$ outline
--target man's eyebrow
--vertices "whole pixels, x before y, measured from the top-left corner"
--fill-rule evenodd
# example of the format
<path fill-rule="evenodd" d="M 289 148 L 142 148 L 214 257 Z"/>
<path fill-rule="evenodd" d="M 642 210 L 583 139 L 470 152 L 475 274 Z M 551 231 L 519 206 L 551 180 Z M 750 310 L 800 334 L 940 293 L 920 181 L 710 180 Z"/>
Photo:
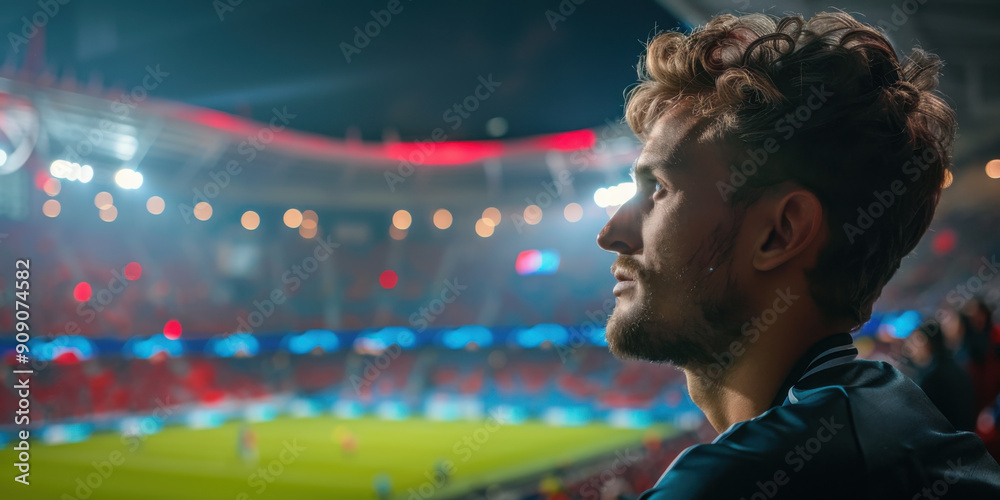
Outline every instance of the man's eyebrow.
<path fill-rule="evenodd" d="M 639 175 L 648 175 L 657 172 L 664 173 L 669 171 L 673 165 L 669 162 L 658 159 L 651 162 L 642 162 L 636 161 L 630 170 L 630 175 L 634 176 Z"/>

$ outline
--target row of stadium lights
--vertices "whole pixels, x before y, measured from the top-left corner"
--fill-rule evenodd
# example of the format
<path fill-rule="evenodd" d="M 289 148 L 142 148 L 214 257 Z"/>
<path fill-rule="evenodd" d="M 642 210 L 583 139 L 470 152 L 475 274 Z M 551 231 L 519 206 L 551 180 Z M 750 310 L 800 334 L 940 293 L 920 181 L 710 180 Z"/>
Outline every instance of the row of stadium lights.
<path fill-rule="evenodd" d="M 60 178 L 87 183 L 94 176 L 90 165 L 81 165 L 57 159 L 49 170 L 54 175 L 45 181 L 42 189 L 51 197 L 55 197 L 61 190 Z M 613 214 L 615 209 L 634 195 L 637 187 L 631 181 L 595 191 L 594 200 L 599 207 L 605 208 L 609 216 Z M 293 208 L 285 212 L 283 220 L 286 226 L 298 230 L 301 236 L 308 239 L 315 237 L 318 231 L 318 215 L 312 210 L 300 211 Z M 501 220 L 501 213 L 496 207 L 486 208 L 475 224 L 476 234 L 484 238 L 491 237 Z M 398 240 L 404 239 L 412 222 L 412 215 L 407 210 L 398 210 L 393 216 L 389 231 L 392 238 Z M 110 193 L 103 191 L 95 195 L 94 204 L 98 209 L 101 220 L 108 222 L 116 220 L 118 213 Z M 137 189 L 142 183 L 142 175 L 132 170 L 122 168 L 115 176 L 117 184 L 126 189 Z M 444 230 L 452 225 L 453 217 L 450 211 L 442 208 L 433 213 L 432 222 L 436 228 Z M 542 220 L 543 209 L 535 204 L 524 208 L 523 219 L 526 224 L 535 225 Z M 575 202 L 565 206 L 563 212 L 565 219 L 571 223 L 581 220 L 583 215 L 583 207 Z M 260 223 L 260 215 L 253 211 L 246 211 L 241 218 L 241 225 L 248 230 L 256 230 Z M 207 221 L 213 214 L 212 206 L 205 201 L 194 205 L 193 214 L 198 220 Z M 147 200 L 146 207 L 151 214 L 158 215 L 164 211 L 165 203 L 160 196 L 152 196 Z M 44 215 L 54 218 L 60 214 L 61 206 L 58 200 L 50 199 L 43 203 L 42 211 Z M 993 179 L 1000 179 L 1000 158 L 986 163 L 986 174 Z M 947 171 L 944 188 L 949 187 L 953 178 Z"/>
<path fill-rule="evenodd" d="M 312 210 L 300 211 L 292 207 L 283 214 L 283 223 L 289 228 L 298 229 L 301 236 L 307 239 L 315 237 L 318 232 L 318 214 Z M 490 237 L 501 220 L 501 211 L 495 207 L 485 209 L 475 225 L 476 234 L 484 238 Z M 102 221 L 109 222 L 116 220 L 118 213 L 112 193 L 103 191 L 94 196 L 94 204 Z M 399 210 L 394 213 L 389 231 L 391 238 L 398 240 L 404 239 L 412 222 L 412 216 L 407 210 Z M 449 228 L 453 222 L 453 217 L 450 211 L 442 208 L 435 211 L 432 216 L 432 221 L 435 227 L 442 230 Z M 534 225 L 541 221 L 543 212 L 540 206 L 530 205 L 524 209 L 523 217 L 525 224 Z M 241 217 L 241 226 L 248 230 L 256 230 L 262 220 L 257 212 L 251 210 L 243 213 Z M 582 219 L 584 207 L 574 202 L 565 206 L 563 212 L 565 219 L 570 222 L 576 222 Z M 200 202 L 193 207 L 192 213 L 197 220 L 206 221 L 213 215 L 212 206 L 206 202 Z M 147 211 L 155 216 L 161 214 L 165 208 L 165 201 L 160 196 L 151 196 L 146 203 Z M 60 214 L 61 206 L 58 200 L 50 199 L 43 203 L 42 211 L 44 215 L 54 218 Z M 45 183 L 43 189 L 50 196 L 56 196 L 60 192 L 61 186 L 58 179 L 50 178 Z"/>
<path fill-rule="evenodd" d="M 44 182 L 43 190 L 51 197 L 55 197 L 61 190 L 60 179 L 88 183 L 93 177 L 93 167 L 56 159 L 50 166 L 51 177 Z M 633 182 L 626 182 L 618 185 L 599 189 L 595 192 L 594 200 L 597 205 L 607 210 L 610 217 L 616 207 L 623 204 L 634 195 L 636 188 Z M 495 207 L 485 209 L 482 216 L 476 223 L 476 234 L 485 238 L 493 235 L 493 228 L 500 223 L 500 213 Z M 100 211 L 100 218 L 108 223 L 117 219 L 117 211 L 108 192 L 100 192 L 95 199 L 95 204 Z M 116 184 L 125 189 L 137 189 L 144 183 L 142 174 L 130 169 L 120 169 L 115 176 Z M 410 224 L 409 213 L 401 209 L 394 216 L 389 235 L 398 240 L 403 239 Z M 312 238 L 317 233 L 315 225 L 307 224 L 301 226 L 297 223 L 289 224 L 289 216 L 293 222 L 296 216 L 288 214 L 299 210 L 291 209 L 285 214 L 285 223 L 290 227 L 299 227 L 303 237 Z M 432 219 L 436 228 L 447 229 L 452 223 L 451 212 L 440 208 L 434 214 Z M 529 226 L 541 222 L 542 210 L 536 205 L 531 205 L 524 209 L 523 219 Z M 576 203 L 569 203 L 564 209 L 564 216 L 570 223 L 582 219 L 582 207 Z M 200 202 L 194 208 L 193 213 L 198 220 L 206 221 L 212 216 L 212 206 L 206 202 Z M 158 196 L 151 196 L 147 202 L 147 210 L 154 215 L 161 214 L 165 206 L 163 199 Z M 61 211 L 59 200 L 49 199 L 43 205 L 43 214 L 49 217 L 57 217 Z M 260 221 L 259 217 L 254 211 L 247 211 L 242 218 L 243 226 L 249 230 L 256 229 Z M 987 176 L 992 179 L 1000 179 L 1000 158 L 987 162 L 985 169 Z M 953 177 L 950 171 L 945 171 L 946 178 L 942 187 L 947 189 L 952 183 Z M 315 220 L 304 217 L 300 221 Z"/>

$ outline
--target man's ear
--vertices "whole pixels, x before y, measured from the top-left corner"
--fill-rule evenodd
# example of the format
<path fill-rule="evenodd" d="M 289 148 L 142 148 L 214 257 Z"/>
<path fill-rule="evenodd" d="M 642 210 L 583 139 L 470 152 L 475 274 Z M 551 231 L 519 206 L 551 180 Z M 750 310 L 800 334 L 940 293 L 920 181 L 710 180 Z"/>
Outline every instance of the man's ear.
<path fill-rule="evenodd" d="M 804 252 L 820 237 L 824 224 L 823 207 L 817 197 L 810 191 L 800 188 L 795 188 L 770 203 L 763 215 L 765 223 L 760 234 L 755 242 L 752 264 L 757 271 L 772 270 L 793 259 Z"/>

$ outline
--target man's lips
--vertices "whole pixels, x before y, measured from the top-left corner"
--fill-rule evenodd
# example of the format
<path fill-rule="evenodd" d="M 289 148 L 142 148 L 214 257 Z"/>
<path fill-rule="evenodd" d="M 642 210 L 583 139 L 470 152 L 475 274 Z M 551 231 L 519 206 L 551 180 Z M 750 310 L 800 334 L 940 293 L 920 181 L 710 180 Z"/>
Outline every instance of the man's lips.
<path fill-rule="evenodd" d="M 614 296 L 618 296 L 627 291 L 637 286 L 636 281 L 632 280 L 623 280 L 625 281 L 620 281 L 614 286 L 613 291 Z"/>
<path fill-rule="evenodd" d="M 613 270 L 613 273 L 618 282 L 614 287 L 613 292 L 616 297 L 628 290 L 634 288 L 637 284 L 633 277 L 619 269 L 617 270 Z"/>

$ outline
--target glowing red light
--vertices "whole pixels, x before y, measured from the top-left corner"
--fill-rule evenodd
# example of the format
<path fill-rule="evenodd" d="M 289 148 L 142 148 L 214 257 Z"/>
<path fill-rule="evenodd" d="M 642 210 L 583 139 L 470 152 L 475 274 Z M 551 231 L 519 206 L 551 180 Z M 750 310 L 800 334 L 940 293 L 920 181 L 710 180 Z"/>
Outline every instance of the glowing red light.
<path fill-rule="evenodd" d="M 86 282 L 79 282 L 74 289 L 73 294 L 74 297 L 77 301 L 82 302 L 89 300 L 92 294 L 92 289 L 90 284 Z"/>
<path fill-rule="evenodd" d="M 932 251 L 938 255 L 944 255 L 952 251 L 955 247 L 957 243 L 957 235 L 954 230 L 947 229 L 938 233 L 932 240 Z"/>
<path fill-rule="evenodd" d="M 180 322 L 176 320 L 172 319 L 165 324 L 163 331 L 164 336 L 168 339 L 172 340 L 176 340 L 180 337 L 182 332 L 182 328 Z"/>
<path fill-rule="evenodd" d="M 529 274 L 538 271 L 542 265 L 542 255 L 540 251 L 536 250 L 527 250 L 519 253 L 516 259 L 515 266 L 516 272 L 521 275 Z"/>
<path fill-rule="evenodd" d="M 34 178 L 34 182 L 36 186 L 39 190 L 44 190 L 44 185 L 51 177 L 45 170 L 41 169 L 36 171 Z"/>
<path fill-rule="evenodd" d="M 475 162 L 488 158 L 500 156 L 503 152 L 503 144 L 498 141 L 456 141 L 452 142 L 440 142 L 432 144 L 424 143 L 396 143 L 386 146 L 386 152 L 389 157 L 401 161 L 408 161 L 414 164 L 425 165 L 461 165 Z"/>
<path fill-rule="evenodd" d="M 131 262 L 125 266 L 124 271 L 124 276 L 129 280 L 133 281 L 138 280 L 141 276 L 142 272 L 142 268 L 140 264 L 136 262 Z"/>
<path fill-rule="evenodd" d="M 387 289 L 391 289 L 395 287 L 398 282 L 398 276 L 394 271 L 390 270 L 386 270 L 381 273 L 379 278 L 379 282 L 382 287 Z"/>
<path fill-rule="evenodd" d="M 591 148 L 596 144 L 596 134 L 590 129 L 581 130 L 554 134 L 538 137 L 530 140 L 529 144 L 534 147 L 541 149 L 552 149 L 562 151 L 572 151 Z"/>

